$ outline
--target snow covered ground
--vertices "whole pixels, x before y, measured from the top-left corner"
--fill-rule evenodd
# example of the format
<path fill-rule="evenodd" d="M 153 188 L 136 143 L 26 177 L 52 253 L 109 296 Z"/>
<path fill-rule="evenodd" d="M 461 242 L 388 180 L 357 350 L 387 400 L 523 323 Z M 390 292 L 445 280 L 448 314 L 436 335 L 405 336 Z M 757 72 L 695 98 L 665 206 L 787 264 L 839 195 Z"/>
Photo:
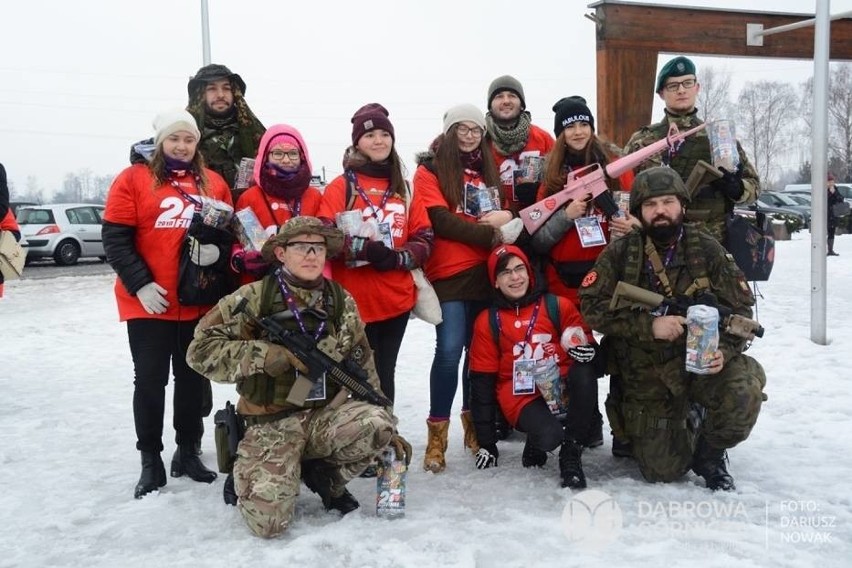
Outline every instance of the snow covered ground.
<path fill-rule="evenodd" d="M 110 275 L 9 282 L 0 305 L 1 338 L 0 409 L 0 566 L 461 566 L 821 566 L 852 566 L 852 449 L 848 438 L 852 413 L 850 378 L 852 320 L 852 236 L 837 237 L 838 257 L 828 259 L 828 347 L 809 341 L 810 235 L 798 233 L 791 242 L 779 242 L 772 282 L 763 284 L 759 315 L 767 334 L 749 350 L 767 369 L 769 398 L 750 439 L 730 452 L 730 468 L 739 488 L 734 494 L 711 494 L 692 473 L 677 484 L 647 484 L 631 462 L 612 458 L 609 443 L 583 455 L 590 489 L 604 493 L 575 493 L 559 488 L 555 458 L 542 470 L 524 470 L 519 462 L 524 441 L 516 434 L 501 445 L 500 467 L 478 472 L 463 451 L 460 421 L 454 412 L 446 473 L 430 475 L 420 469 L 425 442 L 429 371 L 435 334 L 429 325 L 413 320 L 405 338 L 397 375 L 399 429 L 414 444 L 415 458 L 409 475 L 406 519 L 391 521 L 375 518 L 375 481 L 358 479 L 349 486 L 363 507 L 344 519 L 324 512 L 318 497 L 303 489 L 292 528 L 284 537 L 266 542 L 251 535 L 235 509 L 221 502 L 222 476 L 211 486 L 171 477 L 161 491 L 137 502 L 131 495 L 140 470 L 131 413 L 132 369 L 124 326 L 117 321 Z M 211 417 L 204 442 L 204 462 L 215 467 Z M 236 397 L 231 387 L 213 385 L 217 408 Z M 167 426 L 165 459 L 173 449 L 171 429 Z M 593 520 L 583 513 L 585 506 L 595 511 Z M 601 381 L 601 402 L 608 382 Z"/>

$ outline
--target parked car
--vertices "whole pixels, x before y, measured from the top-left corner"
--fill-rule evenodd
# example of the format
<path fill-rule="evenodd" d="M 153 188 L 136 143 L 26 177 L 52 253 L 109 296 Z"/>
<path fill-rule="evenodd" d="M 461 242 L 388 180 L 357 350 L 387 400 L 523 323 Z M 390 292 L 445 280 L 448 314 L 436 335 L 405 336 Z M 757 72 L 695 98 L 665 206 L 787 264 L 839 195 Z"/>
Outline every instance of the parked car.
<path fill-rule="evenodd" d="M 56 264 L 65 266 L 76 264 L 80 257 L 99 257 L 105 261 L 105 256 L 101 234 L 104 206 L 100 205 L 76 203 L 78 204 L 52 204 L 20 207 L 16 217 L 22 233 L 21 246 L 27 250 L 27 262 L 42 258 L 53 258 Z"/>
<path fill-rule="evenodd" d="M 769 206 L 759 200 L 748 206 L 736 206 L 733 213 L 752 219 L 756 218 L 756 212 L 760 212 L 773 219 L 783 221 L 787 226 L 788 232 L 791 234 L 803 228 L 807 227 L 804 215 L 798 211 L 786 208 Z"/>
<path fill-rule="evenodd" d="M 811 195 L 811 184 L 787 184 L 782 193 L 799 194 Z M 836 187 L 846 201 L 852 204 L 852 184 L 844 183 L 836 183 Z"/>
<path fill-rule="evenodd" d="M 811 209 L 810 205 L 801 205 L 789 196 L 782 193 L 768 191 L 764 191 L 759 195 L 758 200 L 764 206 L 776 208 L 783 210 L 788 210 L 800 213 L 804 219 L 804 228 L 810 227 Z"/>
<path fill-rule="evenodd" d="M 21 207 L 35 205 L 39 204 L 34 202 L 18 201 L 10 201 L 9 205 L 12 212 L 13 216 L 17 216 L 17 209 Z"/>

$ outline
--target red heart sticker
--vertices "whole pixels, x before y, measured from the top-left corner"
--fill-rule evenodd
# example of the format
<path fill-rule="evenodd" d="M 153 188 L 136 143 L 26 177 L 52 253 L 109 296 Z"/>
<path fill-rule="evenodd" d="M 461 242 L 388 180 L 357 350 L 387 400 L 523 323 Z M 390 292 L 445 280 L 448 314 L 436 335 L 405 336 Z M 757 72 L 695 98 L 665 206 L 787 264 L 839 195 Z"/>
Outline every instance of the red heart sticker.
<path fill-rule="evenodd" d="M 548 210 L 552 210 L 555 209 L 556 205 L 556 200 L 551 198 L 544 200 L 544 204 L 545 206 Z"/>

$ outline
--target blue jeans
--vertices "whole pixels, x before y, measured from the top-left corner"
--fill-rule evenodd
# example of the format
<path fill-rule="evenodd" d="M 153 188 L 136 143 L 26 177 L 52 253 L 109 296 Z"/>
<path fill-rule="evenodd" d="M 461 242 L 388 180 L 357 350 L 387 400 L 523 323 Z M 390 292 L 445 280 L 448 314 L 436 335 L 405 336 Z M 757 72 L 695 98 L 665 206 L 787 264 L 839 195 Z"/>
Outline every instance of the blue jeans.
<path fill-rule="evenodd" d="M 469 405 L 468 355 L 474 322 L 478 314 L 489 305 L 487 301 L 457 301 L 440 302 L 443 321 L 436 328 L 436 347 L 430 374 L 430 418 L 446 418 L 450 416 L 451 408 L 458 384 L 458 370 L 463 348 L 465 351 L 462 373 L 462 410 L 467 410 Z"/>

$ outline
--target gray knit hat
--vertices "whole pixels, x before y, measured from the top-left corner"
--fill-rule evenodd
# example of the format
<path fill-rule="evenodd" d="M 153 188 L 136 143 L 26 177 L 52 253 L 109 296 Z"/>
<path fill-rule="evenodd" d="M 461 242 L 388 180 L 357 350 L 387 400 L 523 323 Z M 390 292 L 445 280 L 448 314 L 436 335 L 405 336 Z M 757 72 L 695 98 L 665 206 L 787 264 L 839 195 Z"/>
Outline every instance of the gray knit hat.
<path fill-rule="evenodd" d="M 445 113 L 443 119 L 443 133 L 446 135 L 452 126 L 460 122 L 467 121 L 473 122 L 485 131 L 486 127 L 485 117 L 480 109 L 474 105 L 470 104 L 461 104 L 448 109 Z"/>
<path fill-rule="evenodd" d="M 492 81 L 489 87 L 488 92 L 487 108 L 490 110 L 492 102 L 496 95 L 503 91 L 512 91 L 520 98 L 522 110 L 526 109 L 525 95 L 521 83 L 515 78 L 509 75 L 505 75 L 497 78 Z"/>

